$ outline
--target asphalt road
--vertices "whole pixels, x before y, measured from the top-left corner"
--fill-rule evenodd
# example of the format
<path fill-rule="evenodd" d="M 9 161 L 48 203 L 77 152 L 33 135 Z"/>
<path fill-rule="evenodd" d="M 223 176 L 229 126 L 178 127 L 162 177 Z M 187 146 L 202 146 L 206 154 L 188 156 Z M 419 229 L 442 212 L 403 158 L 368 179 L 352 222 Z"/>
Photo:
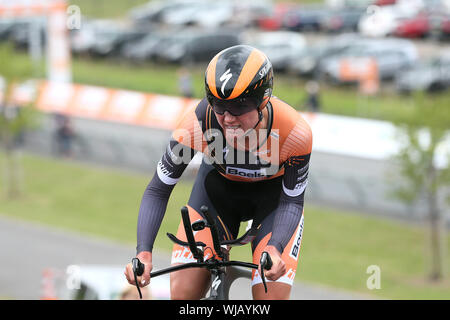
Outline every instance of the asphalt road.
<path fill-rule="evenodd" d="M 0 216 L 0 299 L 40 299 L 42 294 L 42 273 L 47 268 L 65 270 L 68 265 L 101 265 L 124 266 L 132 257 L 134 253 L 134 247 L 101 239 L 57 229 L 34 223 L 16 220 L 5 216 Z M 291 298 L 297 300 L 315 300 L 320 299 L 331 300 L 370 299 L 370 296 L 363 296 L 320 286 L 314 286 L 296 282 L 293 288 Z M 249 280 L 243 279 L 236 281 L 231 289 L 230 297 L 237 300 L 244 299 L 251 299 Z M 169 265 L 169 256 L 160 254 L 154 258 L 155 270 Z M 123 278 L 122 271 L 116 275 Z"/>

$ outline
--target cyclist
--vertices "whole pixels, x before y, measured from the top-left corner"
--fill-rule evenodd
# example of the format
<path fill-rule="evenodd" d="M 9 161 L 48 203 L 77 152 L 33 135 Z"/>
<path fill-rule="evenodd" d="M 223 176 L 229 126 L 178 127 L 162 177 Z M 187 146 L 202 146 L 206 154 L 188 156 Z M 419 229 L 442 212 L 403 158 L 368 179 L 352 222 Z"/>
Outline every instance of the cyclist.
<path fill-rule="evenodd" d="M 259 230 L 252 243 L 253 263 L 258 264 L 262 252 L 267 251 L 274 261 L 271 270 L 265 271 L 269 290 L 265 293 L 259 273 L 254 269 L 252 276 L 252 292 L 254 299 L 288 299 L 296 272 L 303 229 L 303 214 L 304 194 L 308 179 L 309 162 L 312 145 L 312 134 L 310 128 L 300 114 L 283 101 L 272 95 L 273 83 L 273 68 L 267 56 L 259 50 L 246 45 L 237 45 L 219 52 L 210 62 L 205 73 L 206 97 L 184 113 L 157 167 L 156 172 L 144 193 L 139 210 L 137 234 L 137 256 L 145 265 L 144 275 L 138 278 L 139 286 L 145 286 L 149 284 L 152 267 L 152 252 L 153 244 L 162 221 L 170 194 L 186 167 L 198 150 L 204 154 L 188 203 L 191 222 L 202 219 L 200 207 L 205 204 L 217 222 L 221 238 L 228 240 L 237 238 L 241 221 L 252 221 L 252 227 Z M 210 283 L 210 275 L 207 269 L 193 268 L 171 273 L 171 298 L 176 299 L 199 299 L 205 296 Z M 196 261 L 188 249 L 175 244 L 172 254 L 172 265 Z M 205 228 L 195 234 L 196 240 L 205 242 L 210 249 L 205 249 L 205 260 L 215 254 L 209 230 Z M 135 284 L 130 263 L 124 272 L 130 284 Z M 186 240 L 181 222 L 176 237 Z"/>

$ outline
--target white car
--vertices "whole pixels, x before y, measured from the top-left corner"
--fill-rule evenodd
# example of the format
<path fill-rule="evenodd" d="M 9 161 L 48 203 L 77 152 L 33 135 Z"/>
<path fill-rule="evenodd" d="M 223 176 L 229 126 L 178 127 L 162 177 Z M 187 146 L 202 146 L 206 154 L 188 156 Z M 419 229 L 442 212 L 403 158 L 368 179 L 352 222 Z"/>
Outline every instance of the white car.
<path fill-rule="evenodd" d="M 373 37 L 385 37 L 391 35 L 395 30 L 400 20 L 414 17 L 424 5 L 423 0 L 408 0 L 407 2 L 398 0 L 395 5 L 381 6 L 383 7 L 373 6 L 369 6 L 365 15 L 362 16 L 359 22 L 358 27 L 359 32 L 364 36 Z"/>
<path fill-rule="evenodd" d="M 233 16 L 233 8 L 231 3 L 210 3 L 201 1 L 196 3 L 192 3 L 189 5 L 185 5 L 172 10 L 164 15 L 163 22 L 169 25 L 193 25 L 205 27 L 218 27 L 230 21 Z"/>
<path fill-rule="evenodd" d="M 271 31 L 266 32 L 247 33 L 243 38 L 243 44 L 247 44 L 259 49 L 267 55 L 275 70 L 285 71 L 293 61 L 300 57 L 306 49 L 307 44 L 305 38 L 297 32 L 283 31 Z"/>

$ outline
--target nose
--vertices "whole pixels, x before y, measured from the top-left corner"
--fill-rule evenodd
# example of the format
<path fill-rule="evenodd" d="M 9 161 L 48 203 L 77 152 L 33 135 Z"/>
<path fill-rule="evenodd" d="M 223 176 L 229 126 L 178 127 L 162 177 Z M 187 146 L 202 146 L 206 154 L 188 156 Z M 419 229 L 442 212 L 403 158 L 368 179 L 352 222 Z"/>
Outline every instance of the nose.
<path fill-rule="evenodd" d="M 232 115 L 232 114 L 227 111 L 225 111 L 224 116 L 224 120 L 230 122 L 234 121 L 236 118 L 236 117 Z"/>

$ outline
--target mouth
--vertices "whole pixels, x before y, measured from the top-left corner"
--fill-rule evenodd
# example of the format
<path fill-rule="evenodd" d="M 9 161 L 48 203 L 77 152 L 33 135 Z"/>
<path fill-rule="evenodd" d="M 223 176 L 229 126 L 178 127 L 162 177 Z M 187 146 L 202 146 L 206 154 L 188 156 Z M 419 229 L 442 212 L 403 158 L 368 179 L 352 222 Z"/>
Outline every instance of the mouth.
<path fill-rule="evenodd" d="M 232 125 L 234 126 L 230 125 L 225 125 L 225 129 L 228 130 L 236 130 L 240 128 L 242 127 L 239 125 Z"/>

